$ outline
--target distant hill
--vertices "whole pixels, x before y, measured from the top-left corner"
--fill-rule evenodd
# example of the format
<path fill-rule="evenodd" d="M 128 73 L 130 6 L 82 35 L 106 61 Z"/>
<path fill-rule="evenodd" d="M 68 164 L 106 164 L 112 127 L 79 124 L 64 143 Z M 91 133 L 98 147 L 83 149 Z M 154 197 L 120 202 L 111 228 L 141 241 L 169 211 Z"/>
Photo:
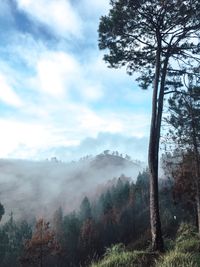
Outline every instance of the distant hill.
<path fill-rule="evenodd" d="M 98 169 L 103 167 L 103 168 L 108 167 L 112 167 L 129 168 L 140 168 L 142 164 L 141 162 L 137 161 L 134 162 L 126 155 L 125 159 L 122 155 L 110 154 L 105 154 L 103 153 L 98 155 L 92 160 L 91 165 L 91 166 Z"/>
<path fill-rule="evenodd" d="M 25 216 L 50 216 L 50 210 L 53 211 L 61 205 L 66 213 L 77 208 L 82 198 L 86 195 L 93 195 L 95 191 L 102 185 L 108 183 L 108 181 L 123 174 L 134 179 L 137 177 L 139 171 L 143 169 L 143 164 L 139 162 L 131 160 L 127 155 L 124 157 L 118 153 L 108 153 L 108 151 L 104 151 L 104 153 L 94 156 L 87 156 L 76 162 L 66 163 L 60 162 L 55 158 L 48 160 L 39 162 L 20 160 L 0 160 L 0 201 L 4 206 L 7 214 L 12 211 L 17 218 Z"/>

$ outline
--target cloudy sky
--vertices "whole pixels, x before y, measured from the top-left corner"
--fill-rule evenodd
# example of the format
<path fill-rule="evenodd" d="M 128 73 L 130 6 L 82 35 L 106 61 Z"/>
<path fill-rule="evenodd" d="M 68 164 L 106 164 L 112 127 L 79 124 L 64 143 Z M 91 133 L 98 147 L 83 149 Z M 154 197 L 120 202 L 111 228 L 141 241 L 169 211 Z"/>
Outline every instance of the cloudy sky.
<path fill-rule="evenodd" d="M 63 160 L 75 159 L 86 154 L 96 154 L 105 149 L 118 150 L 123 153 L 127 153 L 134 158 L 145 160 L 150 119 L 151 91 L 142 91 L 134 81 L 134 77 L 127 76 L 125 69 L 114 70 L 108 68 L 102 59 L 104 53 L 98 49 L 98 30 L 99 16 L 107 14 L 110 0 L 0 0 L 0 130 L 0 158 L 7 158 L 44 159 L 56 156 Z"/>

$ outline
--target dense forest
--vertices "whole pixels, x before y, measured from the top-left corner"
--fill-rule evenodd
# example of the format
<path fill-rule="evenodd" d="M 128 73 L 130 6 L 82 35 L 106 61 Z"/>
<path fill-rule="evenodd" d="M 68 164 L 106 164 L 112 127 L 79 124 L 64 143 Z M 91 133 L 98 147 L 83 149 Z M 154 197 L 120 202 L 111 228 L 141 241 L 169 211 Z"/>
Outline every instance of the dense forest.
<path fill-rule="evenodd" d="M 123 175 L 112 180 L 107 184 L 98 198 L 91 200 L 85 195 L 77 210 L 68 214 L 64 214 L 61 207 L 55 211 L 53 216 L 48 221 L 44 218 L 36 219 L 30 223 L 25 220 L 16 220 L 11 212 L 7 222 L 0 226 L 0 243 L 1 247 L 0 258 L 1 266 L 87 266 L 93 261 L 98 259 L 105 254 L 106 250 L 114 244 L 122 243 L 130 250 L 150 248 L 149 201 L 149 172 L 146 170 L 138 174 L 137 180 L 133 182 L 130 177 Z M 188 203 L 182 200 L 176 201 L 173 197 L 172 193 L 174 184 L 169 180 L 162 180 L 160 183 L 161 207 L 161 217 L 163 228 L 165 235 L 168 239 L 173 238 L 179 226 L 182 221 L 195 224 L 195 210 L 194 205 L 190 204 L 190 209 L 188 209 Z"/>

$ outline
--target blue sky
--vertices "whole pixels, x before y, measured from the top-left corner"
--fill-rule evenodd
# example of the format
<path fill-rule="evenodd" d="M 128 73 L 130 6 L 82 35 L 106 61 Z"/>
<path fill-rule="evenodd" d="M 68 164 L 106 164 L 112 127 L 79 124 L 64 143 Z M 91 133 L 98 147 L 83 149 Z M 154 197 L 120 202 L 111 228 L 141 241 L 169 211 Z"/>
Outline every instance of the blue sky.
<path fill-rule="evenodd" d="M 127 76 L 125 69 L 109 69 L 102 60 L 103 52 L 98 50 L 98 36 L 97 31 L 100 16 L 107 14 L 109 7 L 109 0 L 7 0 L 0 0 L 0 120 L 0 157 L 7 158 L 43 159 L 55 156 L 63 160 L 76 159 L 84 155 L 100 153 L 104 149 L 118 150 L 123 153 L 128 153 L 134 158 L 146 160 L 147 143 L 150 119 L 151 91 L 142 91 L 134 81 L 134 76 Z"/>

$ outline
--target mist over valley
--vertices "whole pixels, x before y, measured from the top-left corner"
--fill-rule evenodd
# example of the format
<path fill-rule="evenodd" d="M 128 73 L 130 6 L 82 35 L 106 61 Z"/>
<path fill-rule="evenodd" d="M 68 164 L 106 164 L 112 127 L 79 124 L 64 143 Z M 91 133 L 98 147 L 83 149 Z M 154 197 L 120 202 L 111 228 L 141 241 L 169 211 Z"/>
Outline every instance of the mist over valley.
<path fill-rule="evenodd" d="M 121 155 L 117 152 L 109 153 L 109 151 L 104 151 L 104 153 L 94 156 L 86 156 L 78 161 L 74 161 L 67 163 L 59 161 L 54 157 L 50 160 L 42 161 L 13 160 L 3 159 L 0 160 L 0 193 L 1 201 L 5 208 L 5 212 L 4 221 L 12 211 L 15 218 L 20 219 L 27 218 L 31 219 L 34 217 L 45 217 L 49 218 L 55 210 L 61 207 L 65 213 L 71 212 L 79 207 L 80 203 L 85 196 L 93 198 L 102 192 L 103 188 L 108 186 L 114 182 L 114 178 L 119 178 L 122 174 L 130 179 L 135 180 L 139 172 L 144 168 L 144 164 L 138 161 L 132 161 L 130 157 Z"/>

